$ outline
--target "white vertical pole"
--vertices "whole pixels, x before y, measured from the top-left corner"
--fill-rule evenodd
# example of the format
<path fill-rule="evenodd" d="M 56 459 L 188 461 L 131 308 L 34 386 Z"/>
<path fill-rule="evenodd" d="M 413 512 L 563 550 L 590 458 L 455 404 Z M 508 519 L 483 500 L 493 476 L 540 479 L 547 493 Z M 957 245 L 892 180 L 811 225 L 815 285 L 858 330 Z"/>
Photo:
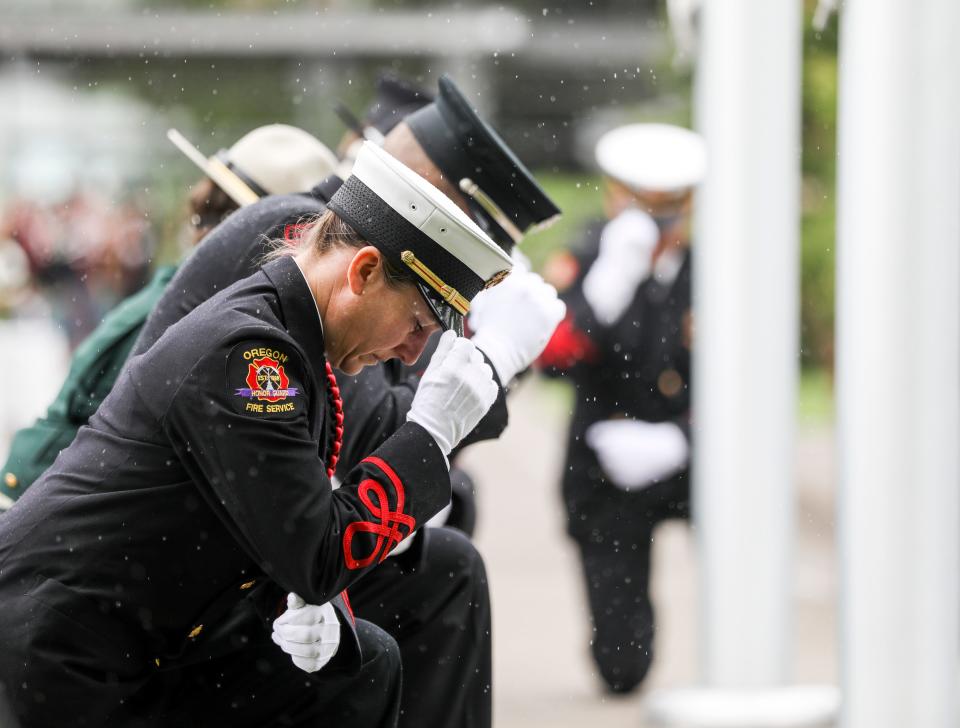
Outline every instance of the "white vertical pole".
<path fill-rule="evenodd" d="M 708 141 L 709 171 L 698 202 L 694 268 L 696 339 L 694 369 L 695 517 L 702 567 L 702 677 L 709 686 L 741 688 L 781 686 L 788 677 L 792 636 L 791 593 L 793 526 L 793 443 L 798 350 L 799 215 L 801 3 L 788 0 L 734 0 L 703 3 L 702 55 L 698 67 L 696 107 L 698 127 Z"/>
<path fill-rule="evenodd" d="M 955 0 L 845 0 L 841 25 L 839 133 L 839 196 L 837 290 L 838 416 L 841 489 L 840 508 L 843 728 L 957 728 L 957 696 L 960 554 L 960 341 L 960 4 Z"/>
<path fill-rule="evenodd" d="M 697 201 L 694 270 L 694 518 L 701 562 L 702 688 L 667 692 L 650 697 L 649 716 L 660 723 L 702 726 L 817 726 L 836 712 L 836 690 L 787 686 L 794 636 L 791 597 L 794 526 L 793 447 L 798 356 L 800 124 L 802 5 L 798 0 L 707 0 L 703 5 L 695 109 L 708 149 L 708 174 Z"/>

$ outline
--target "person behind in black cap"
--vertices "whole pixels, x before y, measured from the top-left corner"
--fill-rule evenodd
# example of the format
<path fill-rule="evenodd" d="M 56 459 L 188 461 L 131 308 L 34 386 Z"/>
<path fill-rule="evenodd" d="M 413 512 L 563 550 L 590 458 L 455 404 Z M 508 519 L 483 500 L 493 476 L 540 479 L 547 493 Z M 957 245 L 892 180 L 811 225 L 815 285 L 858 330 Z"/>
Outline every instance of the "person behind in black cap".
<path fill-rule="evenodd" d="M 337 103 L 334 110 L 347 128 L 337 147 L 337 153 L 346 164 L 343 168 L 347 174 L 363 141 L 367 139 L 383 145 L 384 137 L 408 116 L 434 101 L 434 97 L 430 92 L 391 72 L 384 72 L 379 75 L 375 83 L 374 98 L 366 110 L 363 121 L 357 119 L 345 104 Z"/>
<path fill-rule="evenodd" d="M 449 77 L 440 78 L 438 95 L 432 104 L 422 102 L 430 93 L 387 75 L 378 86 L 377 97 L 367 113 L 368 124 L 375 124 L 377 133 L 389 134 L 387 148 L 457 201 L 506 252 L 511 253 L 526 233 L 550 224 L 559 214 L 559 210 L 491 126 L 482 121 Z M 398 397 L 411 396 L 403 393 L 422 371 L 422 364 L 407 368 L 394 361 L 376 370 L 368 370 L 343 383 L 351 411 L 358 410 L 363 421 L 370 421 L 368 413 L 384 408 L 380 395 L 389 391 L 383 381 L 398 388 Z M 476 512 L 473 479 L 456 465 L 451 470 L 453 497 L 450 508 L 440 517 L 471 536 L 476 522 Z M 491 333 L 524 323 L 535 325 L 536 315 L 523 320 L 507 314 L 485 329 L 486 355 L 496 357 L 500 348 Z M 506 408 L 495 407 L 476 436 L 497 437 L 506 423 Z M 519 283 L 518 269 L 511 284 L 520 298 L 539 287 L 539 276 L 526 276 L 527 289 Z M 501 360 L 498 371 L 505 386 L 518 371 Z M 418 108 L 400 121 L 400 114 L 389 111 L 391 100 L 405 110 Z M 388 421 L 379 438 L 393 430 Z M 499 423 L 493 415 L 499 412 L 504 416 Z M 522 299 L 512 302 L 523 310 Z M 507 295 L 502 288 L 498 295 Z"/>
<path fill-rule="evenodd" d="M 263 636 L 196 665 L 183 658 L 249 592 L 277 601 L 333 602 L 348 627 L 354 622 L 341 592 L 370 571 L 449 499 L 447 456 L 498 396 L 493 373 L 473 344 L 455 333 L 477 292 L 502 280 L 512 266 L 508 257 L 439 191 L 377 147 L 368 144 L 358 157 L 356 171 L 330 201 L 330 209 L 294 249 L 282 249 L 258 272 L 197 307 L 145 353 L 130 361 L 117 385 L 78 437 L 0 523 L 0 680 L 11 689 L 14 709 L 25 728 L 37 726 L 162 724 L 256 726 L 285 721 L 302 726 L 343 720 L 329 714 L 323 680 L 310 680 Z M 431 331 L 447 327 L 402 427 L 382 446 L 347 473 L 336 493 L 328 480 L 336 470 L 343 425 L 333 367 L 349 373 L 388 358 L 416 361 Z M 369 691 L 367 725 L 392 725 L 397 687 L 397 680 Z M 311 626 L 283 622 L 274 629 L 286 653 L 316 646 Z M 357 669 L 356 639 L 339 642 L 340 669 Z"/>

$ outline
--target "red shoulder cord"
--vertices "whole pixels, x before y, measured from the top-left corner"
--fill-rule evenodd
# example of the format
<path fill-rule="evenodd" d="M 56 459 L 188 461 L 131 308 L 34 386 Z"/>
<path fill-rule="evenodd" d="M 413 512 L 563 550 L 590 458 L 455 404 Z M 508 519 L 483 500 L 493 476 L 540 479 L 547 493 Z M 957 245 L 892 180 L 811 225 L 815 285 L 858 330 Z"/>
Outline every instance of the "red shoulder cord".
<path fill-rule="evenodd" d="M 330 479 L 334 476 L 342 445 L 344 416 L 343 411 L 342 400 L 336 378 L 330 363 L 326 361 L 325 366 L 327 380 L 329 385 L 329 392 L 330 400 L 334 414 L 334 440 L 330 452 L 327 465 L 327 474 Z M 352 621 L 356 624 L 356 620 L 346 588 L 341 593 L 345 607 Z"/>
<path fill-rule="evenodd" d="M 343 414 L 342 400 L 336 378 L 329 362 L 325 362 L 325 367 L 327 380 L 329 385 L 329 397 L 334 413 L 334 439 L 328 459 L 326 472 L 330 479 L 334 476 L 339 455 L 342 445 L 344 415 Z M 355 625 L 356 621 L 349 599 L 346 588 L 341 593 L 348 613 Z M 278 616 L 286 610 L 286 598 L 278 604 L 277 612 Z"/>
<path fill-rule="evenodd" d="M 342 446 L 343 434 L 343 425 L 344 419 L 342 401 L 336 378 L 330 363 L 325 362 L 326 375 L 329 386 L 329 395 L 334 414 L 334 437 L 327 464 L 327 474 L 331 479 L 334 475 Z"/>

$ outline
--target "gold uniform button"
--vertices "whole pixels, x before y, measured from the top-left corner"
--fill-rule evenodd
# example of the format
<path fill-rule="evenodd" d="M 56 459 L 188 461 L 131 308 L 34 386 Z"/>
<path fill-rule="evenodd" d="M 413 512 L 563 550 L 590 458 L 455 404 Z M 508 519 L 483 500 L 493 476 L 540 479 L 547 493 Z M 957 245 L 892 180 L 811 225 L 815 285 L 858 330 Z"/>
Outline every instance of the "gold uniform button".
<path fill-rule="evenodd" d="M 240 590 L 246 590 L 252 587 L 256 582 L 256 580 L 255 579 L 244 583 L 240 585 Z"/>
<path fill-rule="evenodd" d="M 197 626 L 189 633 L 188 637 L 191 639 L 195 639 L 201 633 L 203 629 L 203 624 Z"/>
<path fill-rule="evenodd" d="M 6 486 L 12 489 L 18 487 L 18 479 L 16 475 L 11 472 L 7 472 L 4 477 L 4 481 Z"/>
<path fill-rule="evenodd" d="M 660 393 L 669 398 L 675 397 L 681 393 L 684 385 L 683 377 L 674 369 L 668 369 L 661 372 L 657 381 L 657 385 Z"/>

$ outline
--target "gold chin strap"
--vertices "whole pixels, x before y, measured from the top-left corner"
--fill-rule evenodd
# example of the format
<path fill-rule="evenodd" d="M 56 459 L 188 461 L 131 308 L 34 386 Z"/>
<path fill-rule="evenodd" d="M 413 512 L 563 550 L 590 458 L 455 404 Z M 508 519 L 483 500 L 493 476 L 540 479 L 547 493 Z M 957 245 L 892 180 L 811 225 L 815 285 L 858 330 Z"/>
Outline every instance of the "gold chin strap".
<path fill-rule="evenodd" d="M 466 315 L 470 309 L 470 302 L 455 289 L 448 285 L 415 256 L 412 251 L 406 250 L 401 253 L 401 260 L 432 288 L 439 293 L 443 299 L 462 315 Z"/>
<path fill-rule="evenodd" d="M 502 229 L 506 231 L 515 244 L 519 244 L 523 238 L 523 233 L 509 218 L 495 202 L 474 182 L 468 178 L 462 178 L 459 183 L 460 189 L 478 203 Z"/>

